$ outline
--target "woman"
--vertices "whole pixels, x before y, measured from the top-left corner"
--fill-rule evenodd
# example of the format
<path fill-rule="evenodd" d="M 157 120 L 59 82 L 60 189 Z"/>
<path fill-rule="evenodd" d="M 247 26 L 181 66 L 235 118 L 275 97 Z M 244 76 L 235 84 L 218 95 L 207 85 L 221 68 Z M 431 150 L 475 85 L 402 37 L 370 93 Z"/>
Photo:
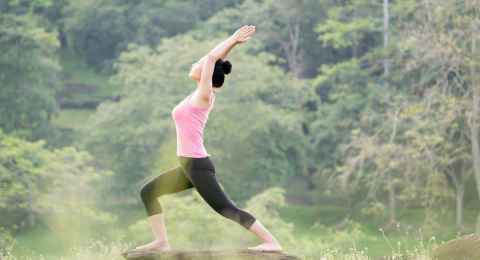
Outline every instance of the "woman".
<path fill-rule="evenodd" d="M 162 209 L 157 199 L 161 195 L 178 192 L 195 187 L 203 199 L 218 213 L 227 218 L 238 223 L 256 235 L 264 242 L 254 247 L 247 247 L 251 250 L 272 251 L 282 251 L 281 246 L 265 227 L 249 213 L 237 207 L 222 190 L 216 178 L 214 166 L 203 144 L 203 130 L 208 118 L 209 112 L 213 109 L 216 91 L 222 87 L 225 75 L 230 73 L 232 66 L 230 62 L 224 60 L 229 51 L 236 45 L 248 41 L 255 32 L 255 26 L 247 25 L 237 30 L 234 34 L 214 48 L 205 56 L 192 66 L 189 77 L 197 82 L 196 90 L 179 103 L 172 111 L 172 117 L 175 122 L 177 138 L 177 154 L 180 165 L 161 174 L 142 186 L 140 194 L 146 209 L 151 227 L 155 237 L 154 242 L 134 248 L 139 249 L 171 250 L 167 237 Z"/>

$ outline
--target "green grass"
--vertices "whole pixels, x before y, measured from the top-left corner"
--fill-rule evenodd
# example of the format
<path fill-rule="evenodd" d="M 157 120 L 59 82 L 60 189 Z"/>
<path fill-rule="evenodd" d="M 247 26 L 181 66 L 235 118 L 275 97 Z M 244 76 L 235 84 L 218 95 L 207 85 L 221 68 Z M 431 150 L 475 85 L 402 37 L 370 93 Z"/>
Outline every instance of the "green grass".
<path fill-rule="evenodd" d="M 309 207 L 301 205 L 289 205 L 280 210 L 280 215 L 285 221 L 295 224 L 295 236 L 301 241 L 307 241 L 330 242 L 341 237 L 337 248 L 343 253 L 348 253 L 348 249 L 355 246 L 356 250 L 360 250 L 367 249 L 367 254 L 371 257 L 376 257 L 389 255 L 407 250 L 413 251 L 415 249 L 428 249 L 431 245 L 426 237 L 422 241 L 426 244 L 422 246 L 417 230 L 407 235 L 403 232 L 395 232 L 383 235 L 374 224 L 367 222 L 362 222 L 360 228 L 361 232 L 359 237 L 350 239 L 348 231 L 339 236 L 331 233 L 325 233 L 320 229 L 311 226 L 319 219 L 318 212 L 324 215 L 336 216 L 340 220 L 343 216 L 338 214 L 340 211 L 338 206 L 320 207 L 320 210 L 313 207 Z M 15 237 L 18 243 L 14 250 L 14 254 L 18 256 L 29 256 L 33 253 L 55 256 L 63 254 L 61 241 L 46 227 L 40 226 L 31 230 L 27 233 L 20 234 Z M 143 216 L 143 212 L 132 213 L 132 209 L 125 208 L 123 209 L 114 211 L 116 215 L 122 216 L 123 228 L 127 226 L 125 223 L 131 223 Z M 401 216 L 405 217 L 399 221 L 404 222 L 408 220 L 417 223 L 422 223 L 421 219 L 415 219 L 421 216 L 419 209 L 414 209 L 409 212 L 407 209 Z M 453 234 L 455 229 L 450 220 L 446 219 L 444 225 Z M 471 215 L 476 215 L 475 211 L 471 210 L 466 212 L 468 219 L 473 219 Z M 98 230 L 99 233 L 107 231 Z M 122 226 L 117 228 L 122 231 Z M 130 217 L 133 221 L 127 221 Z M 441 242 L 437 239 L 436 243 Z"/>
<path fill-rule="evenodd" d="M 46 226 L 42 225 L 38 225 L 34 228 L 30 229 L 28 233 L 21 233 L 15 236 L 16 243 L 12 253 L 14 256 L 21 257 L 19 256 L 25 257 L 41 255 L 48 255 L 52 257 L 62 255 L 66 253 L 66 251 L 64 251 L 65 247 L 60 239 L 54 237 L 50 231 Z"/>
<path fill-rule="evenodd" d="M 66 83 L 80 83 L 99 87 L 99 91 L 98 95 L 103 96 L 111 96 L 115 94 L 115 89 L 109 82 L 110 75 L 97 71 L 93 68 L 87 64 L 78 56 L 66 50 L 60 50 L 59 53 L 60 60 L 60 64 L 62 67 L 62 73 L 64 77 Z"/>
<path fill-rule="evenodd" d="M 62 128 L 66 128 L 79 129 L 85 125 L 85 123 L 89 117 L 91 115 L 95 112 L 94 110 L 84 109 L 62 109 L 58 115 L 52 118 L 52 124 L 58 127 Z"/>
<path fill-rule="evenodd" d="M 454 211 L 450 211 L 447 216 L 443 219 L 441 224 L 442 228 L 435 236 L 435 241 L 430 241 L 431 238 L 424 234 L 420 227 L 423 222 L 424 214 L 424 209 L 419 208 L 415 209 L 403 209 L 399 210 L 398 219 L 401 225 L 411 225 L 411 231 L 399 230 L 382 233 L 377 223 L 386 223 L 375 219 L 363 217 L 364 218 L 353 219 L 361 225 L 362 236 L 354 243 L 358 250 L 368 248 L 367 252 L 370 257 L 376 257 L 390 255 L 394 252 L 403 252 L 421 248 L 425 249 L 430 247 L 433 242 L 437 243 L 441 241 L 446 241 L 454 238 L 456 234 Z M 325 234 L 312 227 L 316 221 L 323 225 L 330 226 L 341 221 L 345 215 L 346 209 L 336 205 L 324 205 L 313 207 L 308 207 L 301 205 L 289 205 L 280 210 L 280 215 L 284 220 L 295 224 L 296 231 L 298 236 L 308 239 L 317 239 L 320 241 L 328 241 L 332 239 L 330 234 Z M 472 209 L 465 209 L 465 219 L 466 229 L 473 231 L 477 212 Z"/>
<path fill-rule="evenodd" d="M 112 84 L 109 81 L 111 75 L 103 73 L 88 65 L 78 56 L 66 50 L 59 50 L 60 63 L 62 70 L 62 77 L 64 86 L 73 85 L 95 88 L 95 92 L 85 88 L 85 91 L 76 89 L 75 91 L 67 90 L 66 92 L 62 92 L 65 99 L 76 102 L 95 101 L 102 101 L 108 97 L 116 96 L 119 92 L 117 88 Z"/>
<path fill-rule="evenodd" d="M 108 97 L 116 95 L 118 91 L 109 81 L 110 76 L 99 72 L 86 64 L 76 55 L 64 50 L 59 50 L 60 64 L 62 67 L 62 76 L 64 85 L 73 84 L 78 84 L 95 87 L 97 91 L 72 91 L 64 93 L 64 98 L 70 101 L 78 102 L 93 101 L 101 101 Z M 84 125 L 90 115 L 96 111 L 92 109 L 62 109 L 58 115 L 52 118 L 52 124 L 60 128 L 79 129 Z"/>

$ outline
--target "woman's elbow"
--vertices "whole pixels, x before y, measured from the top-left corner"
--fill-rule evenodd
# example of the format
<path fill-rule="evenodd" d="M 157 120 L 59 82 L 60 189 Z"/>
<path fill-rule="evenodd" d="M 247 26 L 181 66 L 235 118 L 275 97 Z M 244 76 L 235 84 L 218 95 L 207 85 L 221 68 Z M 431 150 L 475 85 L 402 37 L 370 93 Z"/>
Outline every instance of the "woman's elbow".
<path fill-rule="evenodd" d="M 201 76 L 202 66 L 197 63 L 193 65 L 188 75 L 192 80 L 199 81 Z"/>
<path fill-rule="evenodd" d="M 217 59 L 218 60 L 220 58 L 211 53 L 210 53 L 206 55 L 206 61 L 208 62 L 215 63 Z"/>

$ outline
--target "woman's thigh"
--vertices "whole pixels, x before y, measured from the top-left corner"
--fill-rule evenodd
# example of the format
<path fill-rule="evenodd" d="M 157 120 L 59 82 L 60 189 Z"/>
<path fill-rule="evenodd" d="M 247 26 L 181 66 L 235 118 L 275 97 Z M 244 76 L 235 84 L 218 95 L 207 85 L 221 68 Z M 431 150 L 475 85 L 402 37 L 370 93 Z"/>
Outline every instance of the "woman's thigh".
<path fill-rule="evenodd" d="M 227 207 L 231 207 L 234 203 L 228 196 L 224 191 L 220 185 L 216 177 L 215 170 L 211 161 L 207 158 L 203 158 L 199 159 L 194 159 L 186 164 L 183 163 L 185 172 L 190 181 L 194 186 L 203 199 L 214 209 L 223 209 Z"/>
<path fill-rule="evenodd" d="M 186 176 L 182 167 L 178 166 L 173 168 L 172 168 L 165 171 L 159 175 L 153 178 L 148 181 L 142 186 L 142 190 L 146 189 L 157 196 L 173 193 L 179 192 L 193 187 L 193 185 L 190 181 Z"/>

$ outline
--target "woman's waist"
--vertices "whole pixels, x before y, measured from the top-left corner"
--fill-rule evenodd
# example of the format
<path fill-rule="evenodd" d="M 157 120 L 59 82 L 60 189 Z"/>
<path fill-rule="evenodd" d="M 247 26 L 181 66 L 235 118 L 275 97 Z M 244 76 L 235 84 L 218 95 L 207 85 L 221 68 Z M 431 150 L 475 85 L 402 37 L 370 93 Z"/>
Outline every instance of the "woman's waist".
<path fill-rule="evenodd" d="M 212 170 L 215 171 L 214 165 L 211 161 L 209 156 L 207 155 L 203 157 L 192 157 L 185 155 L 177 155 L 177 158 L 180 164 L 183 168 L 187 170 L 196 169 Z"/>

